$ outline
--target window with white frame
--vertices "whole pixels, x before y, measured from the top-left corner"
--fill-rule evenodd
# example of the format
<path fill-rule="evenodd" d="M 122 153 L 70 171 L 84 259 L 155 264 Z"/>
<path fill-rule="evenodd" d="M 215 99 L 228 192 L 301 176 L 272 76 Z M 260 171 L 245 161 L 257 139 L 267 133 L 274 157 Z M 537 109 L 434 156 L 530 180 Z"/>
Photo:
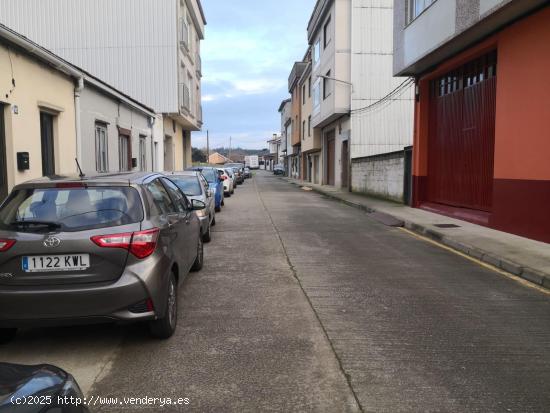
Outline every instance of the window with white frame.
<path fill-rule="evenodd" d="M 192 114 L 193 112 L 195 99 L 194 92 L 195 92 L 193 86 L 193 80 L 192 76 L 188 73 L 188 78 L 187 82 L 189 93 L 189 109 Z"/>
<path fill-rule="evenodd" d="M 319 64 L 320 60 L 321 46 L 321 39 L 318 39 L 315 43 L 313 50 L 313 66 L 315 67 Z"/>
<path fill-rule="evenodd" d="M 106 125 L 102 124 L 96 124 L 95 133 L 96 164 L 96 172 L 108 172 L 108 140 L 107 129 Z"/>
<path fill-rule="evenodd" d="M 142 135 L 140 135 L 139 140 L 139 149 L 140 169 L 142 171 L 146 171 L 147 167 L 146 152 L 146 136 Z"/>
<path fill-rule="evenodd" d="M 312 136 L 311 135 L 311 116 L 312 115 L 308 116 L 308 137 Z"/>
<path fill-rule="evenodd" d="M 187 23 L 185 18 L 180 18 L 180 45 L 184 46 L 185 48 L 189 49 L 189 27 Z"/>
<path fill-rule="evenodd" d="M 333 81 L 331 78 L 331 71 L 329 70 L 323 78 L 323 99 L 327 99 L 332 93 L 332 89 Z"/>
<path fill-rule="evenodd" d="M 331 16 L 329 16 L 326 22 L 323 27 L 323 47 L 325 50 L 331 40 L 331 29 L 330 25 L 331 21 Z"/>
<path fill-rule="evenodd" d="M 425 10 L 430 6 L 438 0 L 408 0 L 408 22 L 412 22 L 415 19 Z"/>

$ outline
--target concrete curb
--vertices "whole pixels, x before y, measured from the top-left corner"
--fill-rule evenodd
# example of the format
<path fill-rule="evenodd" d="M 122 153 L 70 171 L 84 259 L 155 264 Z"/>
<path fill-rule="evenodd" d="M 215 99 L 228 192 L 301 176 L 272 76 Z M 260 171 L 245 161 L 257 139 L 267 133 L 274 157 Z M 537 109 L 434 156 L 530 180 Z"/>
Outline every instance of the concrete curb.
<path fill-rule="evenodd" d="M 438 231 L 420 224 L 409 221 L 404 221 L 397 217 L 364 204 L 351 201 L 342 198 L 337 194 L 322 190 L 321 188 L 300 183 L 290 178 L 281 178 L 290 183 L 300 187 L 307 186 L 317 193 L 318 193 L 370 214 L 377 213 L 385 215 L 403 223 L 403 227 L 409 230 L 471 257 L 537 285 L 546 289 L 550 290 L 550 273 L 544 273 L 531 268 L 511 261 L 504 257 L 495 256 L 491 253 L 478 248 L 456 240 Z M 384 223 L 382 220 L 372 217 L 378 221 Z"/>

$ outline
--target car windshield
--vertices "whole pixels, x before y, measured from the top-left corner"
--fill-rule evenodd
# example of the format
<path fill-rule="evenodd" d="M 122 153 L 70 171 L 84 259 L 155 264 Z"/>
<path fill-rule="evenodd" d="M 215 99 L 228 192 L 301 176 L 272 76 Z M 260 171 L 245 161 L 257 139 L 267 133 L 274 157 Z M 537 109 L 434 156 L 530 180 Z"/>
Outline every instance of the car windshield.
<path fill-rule="evenodd" d="M 202 190 L 198 178 L 195 176 L 171 176 L 170 178 L 186 196 L 197 196 L 202 195 Z"/>
<path fill-rule="evenodd" d="M 212 169 L 203 169 L 202 172 L 202 174 L 209 183 L 215 183 L 217 180 L 217 173 Z"/>
<path fill-rule="evenodd" d="M 68 232 L 132 224 L 143 221 L 143 208 L 139 194 L 135 189 L 128 187 L 86 187 L 88 188 L 32 188 L 17 190 L 12 193 L 3 205 L 0 211 L 0 229 L 14 231 L 33 232 L 47 230 L 53 228 Z"/>

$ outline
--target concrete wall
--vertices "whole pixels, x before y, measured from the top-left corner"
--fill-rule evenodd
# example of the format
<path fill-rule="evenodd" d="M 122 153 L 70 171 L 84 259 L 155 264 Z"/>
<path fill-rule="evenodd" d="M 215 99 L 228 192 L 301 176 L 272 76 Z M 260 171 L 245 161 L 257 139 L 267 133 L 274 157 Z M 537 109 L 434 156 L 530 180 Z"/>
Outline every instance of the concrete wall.
<path fill-rule="evenodd" d="M 169 139 L 165 142 L 171 142 L 171 146 L 164 147 L 164 151 L 171 160 L 167 163 L 164 166 L 167 171 L 171 169 L 178 171 L 184 170 L 192 165 L 192 160 L 191 137 L 190 132 L 184 129 L 183 127 L 170 117 L 166 116 L 163 120 L 164 128 L 164 137 Z"/>
<path fill-rule="evenodd" d="M 151 131 L 147 115 L 120 102 L 87 84 L 81 95 L 81 122 L 82 144 L 82 168 L 86 171 L 96 171 L 95 127 L 97 123 L 103 123 L 107 128 L 109 145 L 108 146 L 109 172 L 119 172 L 119 152 L 118 147 L 119 127 L 132 131 L 131 137 L 132 157 L 138 159 L 138 166 L 132 170 L 141 170 L 139 155 L 139 142 L 140 136 L 146 136 L 146 155 L 147 161 L 144 170 L 152 171 L 152 160 Z"/>
<path fill-rule="evenodd" d="M 7 104 L 5 108 L 7 165 L 8 177 L 8 189 L 21 182 L 42 176 L 40 117 L 41 110 L 54 114 L 54 145 L 55 171 L 59 174 L 70 174 L 76 172 L 75 157 L 76 159 L 76 134 L 74 100 L 75 85 L 73 79 L 48 66 L 43 64 L 12 48 L 8 49 L 5 44 L 0 44 L 0 101 Z M 30 152 L 30 171 L 17 171 L 16 152 Z M 12 87 L 12 75 L 17 86 Z"/>
<path fill-rule="evenodd" d="M 404 156 L 403 152 L 394 153 L 352 160 L 352 191 L 365 193 L 401 202 L 403 202 L 404 178 Z"/>

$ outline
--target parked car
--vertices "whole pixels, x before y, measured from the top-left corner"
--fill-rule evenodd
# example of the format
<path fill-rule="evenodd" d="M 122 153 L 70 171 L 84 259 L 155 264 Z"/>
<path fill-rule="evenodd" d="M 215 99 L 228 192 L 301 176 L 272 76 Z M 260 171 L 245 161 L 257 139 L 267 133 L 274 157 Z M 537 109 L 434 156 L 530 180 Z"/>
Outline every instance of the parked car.
<path fill-rule="evenodd" d="M 244 177 L 247 178 L 251 178 L 252 174 L 251 175 L 251 171 L 249 167 L 245 167 L 244 170 Z"/>
<path fill-rule="evenodd" d="M 233 168 L 224 168 L 224 169 L 231 179 L 233 187 L 233 191 L 232 194 L 233 194 L 238 185 L 236 176 L 234 171 Z"/>
<path fill-rule="evenodd" d="M 0 412 L 23 413 L 39 413 L 48 412 L 71 413 L 89 413 L 88 409 L 84 404 L 84 396 L 75 379 L 69 374 L 60 368 L 50 365 L 40 365 L 32 366 L 4 363 L 0 363 Z M 33 401 L 32 405 L 29 401 Z"/>
<path fill-rule="evenodd" d="M 193 170 L 200 171 L 208 183 L 208 187 L 213 191 L 215 200 L 215 208 L 216 212 L 221 212 L 222 207 L 224 204 L 224 189 L 223 182 L 220 178 L 217 172 L 217 168 L 213 167 L 193 167 L 188 170 Z"/>
<path fill-rule="evenodd" d="M 284 175 L 285 173 L 285 169 L 283 165 L 279 164 L 276 164 L 273 169 L 273 173 L 276 175 Z"/>
<path fill-rule="evenodd" d="M 245 165 L 240 163 L 229 163 L 224 165 L 225 167 L 229 167 L 234 169 L 237 176 L 237 180 L 238 184 L 242 184 L 243 183 L 245 179 L 244 172 Z"/>
<path fill-rule="evenodd" d="M 215 203 L 213 191 L 208 188 L 208 183 L 200 171 L 186 171 L 184 172 L 172 172 L 166 174 L 190 200 L 197 200 L 202 202 L 206 205 L 205 209 L 195 212 L 199 218 L 201 226 L 202 240 L 205 242 L 211 242 L 211 227 L 216 225 L 215 210 Z"/>
<path fill-rule="evenodd" d="M 0 208 L 0 340 L 8 340 L 14 337 L 18 327 L 121 321 L 147 321 L 152 335 L 159 338 L 168 338 L 174 333 L 177 323 L 177 289 L 190 270 L 197 271 L 203 267 L 203 245 L 200 221 L 194 211 L 203 211 L 206 206 L 204 202 L 188 199 L 170 179 L 159 174 L 142 172 L 92 176 L 83 178 L 58 176 L 31 181 L 15 186 Z"/>
<path fill-rule="evenodd" d="M 233 183 L 233 179 L 231 178 L 226 170 L 219 168 L 217 168 L 218 173 L 223 183 L 224 193 L 225 197 L 230 197 L 234 192 Z"/>

